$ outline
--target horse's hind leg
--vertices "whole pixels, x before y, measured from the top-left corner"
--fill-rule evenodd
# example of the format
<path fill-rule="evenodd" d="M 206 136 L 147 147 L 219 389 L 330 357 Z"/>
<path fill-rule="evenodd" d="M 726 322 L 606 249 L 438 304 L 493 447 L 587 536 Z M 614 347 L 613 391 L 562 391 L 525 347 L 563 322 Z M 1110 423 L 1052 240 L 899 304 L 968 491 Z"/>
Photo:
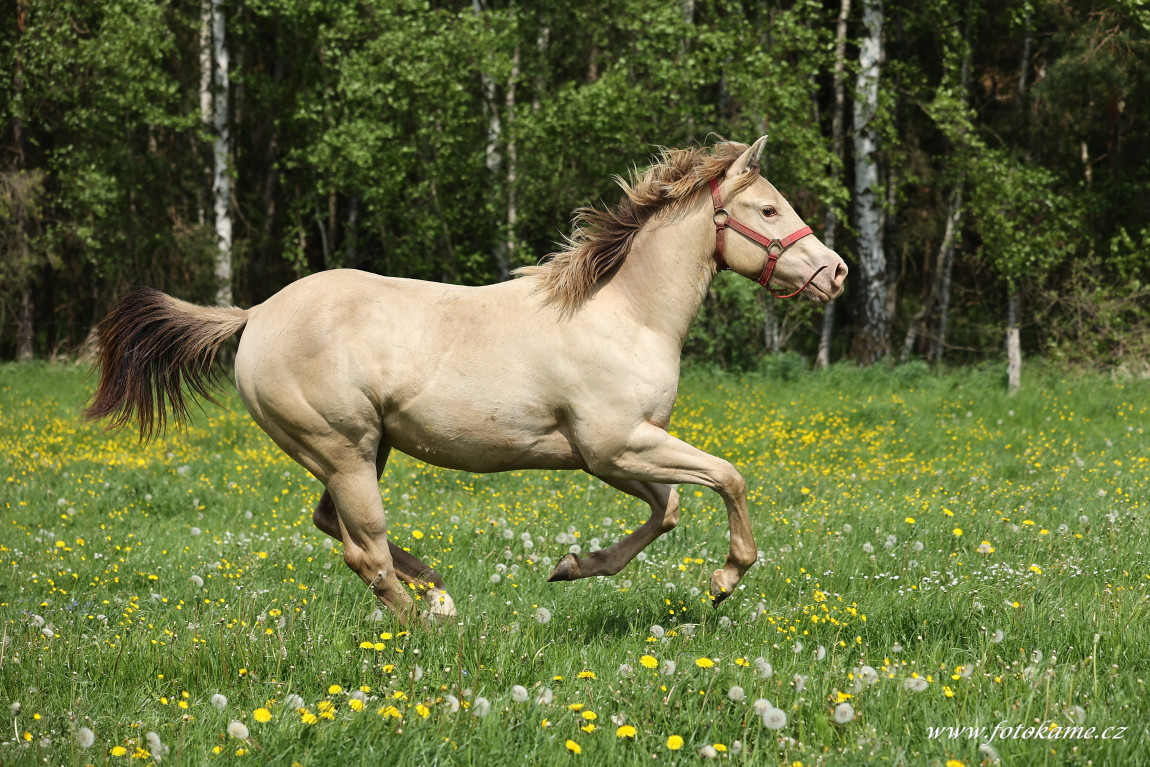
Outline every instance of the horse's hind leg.
<path fill-rule="evenodd" d="M 456 615 L 453 601 L 445 589 L 442 577 L 432 568 L 388 539 L 388 545 L 397 577 L 405 583 L 414 585 L 419 596 L 428 602 L 428 613 L 438 618 L 449 618 Z M 342 543 L 343 539 L 335 504 L 329 491 L 325 490 L 313 514 L 313 522 L 318 529 Z M 377 477 L 382 474 L 390 449 L 385 445 L 380 445 L 377 456 Z"/>
<path fill-rule="evenodd" d="M 651 515 L 640 527 L 618 542 L 582 558 L 570 553 L 563 556 L 549 577 L 549 581 L 573 580 L 585 577 L 616 574 L 641 551 L 657 538 L 675 527 L 679 519 L 679 499 L 675 488 L 671 485 L 631 480 L 621 480 L 605 478 L 607 484 L 647 502 L 651 507 Z"/>
<path fill-rule="evenodd" d="M 334 474 L 327 480 L 327 488 L 336 509 L 340 536 L 344 546 L 344 561 L 404 623 L 408 623 L 415 609 L 415 603 L 407 588 L 400 582 L 388 541 L 385 514 L 378 490 L 377 480 L 372 471 L 347 471 Z"/>

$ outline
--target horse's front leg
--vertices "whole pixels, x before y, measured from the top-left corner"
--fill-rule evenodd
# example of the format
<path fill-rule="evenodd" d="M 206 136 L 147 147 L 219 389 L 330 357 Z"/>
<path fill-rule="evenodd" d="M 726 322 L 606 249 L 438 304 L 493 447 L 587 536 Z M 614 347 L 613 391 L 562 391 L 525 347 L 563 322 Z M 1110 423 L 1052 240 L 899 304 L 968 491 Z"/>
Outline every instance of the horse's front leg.
<path fill-rule="evenodd" d="M 621 540 L 607 547 L 581 558 L 571 553 L 565 554 L 551 573 L 549 581 L 573 580 L 592 576 L 615 575 L 641 551 L 658 537 L 674 528 L 679 521 L 679 499 L 675 488 L 669 485 L 631 480 L 623 480 L 601 477 L 606 484 L 647 502 L 651 508 L 651 515 L 640 527 Z"/>
<path fill-rule="evenodd" d="M 613 480 L 633 480 L 666 484 L 698 484 L 715 490 L 722 498 L 727 508 L 730 533 L 730 548 L 724 567 L 715 571 L 710 578 L 710 594 L 715 605 L 729 597 L 744 574 L 758 558 L 746 504 L 746 482 L 729 462 L 706 453 L 672 436 L 654 425 L 644 423 L 624 441 L 590 441 L 581 449 L 593 474 Z"/>

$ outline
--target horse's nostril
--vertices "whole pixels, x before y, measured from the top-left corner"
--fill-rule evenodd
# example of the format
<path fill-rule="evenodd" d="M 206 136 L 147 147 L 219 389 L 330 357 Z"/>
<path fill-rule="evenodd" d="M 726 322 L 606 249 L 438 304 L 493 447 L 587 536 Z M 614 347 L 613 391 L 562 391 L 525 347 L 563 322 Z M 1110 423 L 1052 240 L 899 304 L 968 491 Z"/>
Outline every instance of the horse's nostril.
<path fill-rule="evenodd" d="M 836 287 L 841 287 L 847 277 L 848 271 L 847 265 L 840 259 L 837 265 L 836 265 L 833 277 L 833 285 Z"/>

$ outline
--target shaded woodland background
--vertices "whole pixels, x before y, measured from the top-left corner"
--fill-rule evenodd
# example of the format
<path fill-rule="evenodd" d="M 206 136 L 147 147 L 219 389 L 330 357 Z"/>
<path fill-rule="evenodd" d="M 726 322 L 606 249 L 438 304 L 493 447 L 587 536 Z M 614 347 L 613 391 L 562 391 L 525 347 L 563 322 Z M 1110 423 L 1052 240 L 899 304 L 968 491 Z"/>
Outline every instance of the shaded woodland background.
<path fill-rule="evenodd" d="M 754 368 L 781 351 L 831 361 L 966 363 L 1028 356 L 1145 371 L 1150 342 L 1150 114 L 1150 5 L 1141 0 L 994 2 L 987 0 L 742 2 L 693 0 L 416 2 L 412 0 L 3 0 L 0 4 L 0 127 L 0 359 L 70 355 L 116 298 L 132 286 L 152 285 L 188 300 L 252 305 L 304 274 L 337 266 L 468 285 L 492 282 L 552 251 L 576 206 L 619 199 L 612 177 L 647 162 L 657 147 L 771 135 L 764 172 L 852 265 L 848 290 L 829 313 L 805 303 L 773 301 L 749 281 L 720 275 L 688 340 L 687 358 L 737 369 Z"/>

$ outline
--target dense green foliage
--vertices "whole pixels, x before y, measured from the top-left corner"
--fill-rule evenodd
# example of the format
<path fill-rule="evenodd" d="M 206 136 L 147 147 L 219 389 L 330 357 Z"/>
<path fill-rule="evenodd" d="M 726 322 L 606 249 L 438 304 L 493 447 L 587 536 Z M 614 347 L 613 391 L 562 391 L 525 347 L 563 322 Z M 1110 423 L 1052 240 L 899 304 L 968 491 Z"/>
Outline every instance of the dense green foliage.
<path fill-rule="evenodd" d="M 852 261 L 850 141 L 842 162 L 832 152 L 834 29 L 840 1 L 616 0 L 612 3 L 389 0 L 234 0 L 223 3 L 229 33 L 235 301 L 251 305 L 303 274 L 337 266 L 471 284 L 489 282 L 550 252 L 577 205 L 618 199 L 611 177 L 646 162 L 656 147 L 771 134 L 766 171 L 820 233 L 829 207 L 838 212 L 837 249 Z M 951 359 L 978 359 L 999 353 L 1006 292 L 1022 292 L 1026 349 L 1081 360 L 1142 359 L 1150 336 L 1150 273 L 1142 254 L 1150 238 L 1150 76 L 1146 5 L 1140 0 L 1030 0 L 1020 3 L 894 0 L 885 5 L 886 57 L 880 84 L 889 279 L 895 306 L 892 346 L 896 348 L 935 285 L 948 202 L 957 184 L 965 189 L 946 342 Z M 85 339 L 89 327 L 127 287 L 144 283 L 205 303 L 214 297 L 210 122 L 201 115 L 201 4 L 185 0 L 8 0 L 0 29 L 0 144 L 0 357 L 16 353 L 18 329 L 27 331 L 37 355 L 65 353 Z M 722 276 L 687 351 L 728 367 L 751 367 L 763 352 L 763 301 Z M 777 307 L 785 347 L 810 356 L 817 344 L 820 312 L 791 304 Z M 857 314 L 849 287 L 836 315 L 835 358 L 845 356 Z M 857 1 L 849 19 L 846 64 L 848 133 L 855 38 L 863 33 Z M 921 353 L 933 329 L 927 326 L 913 352 Z"/>
<path fill-rule="evenodd" d="M 1148 766 L 1146 683 L 1150 667 L 1148 383 L 1094 375 L 1068 381 L 1032 365 L 1021 393 L 1009 398 L 991 372 L 972 370 L 937 376 L 919 361 L 889 370 L 836 365 L 820 375 L 782 364 L 761 375 L 691 374 L 685 380 L 671 429 L 685 439 L 732 460 L 745 475 L 760 559 L 733 596 L 716 609 L 707 604 L 707 576 L 726 554 L 726 515 L 718 495 L 684 484 L 682 523 L 617 576 L 549 585 L 549 566 L 574 544 L 590 551 L 636 527 L 646 515 L 638 502 L 578 472 L 520 472 L 485 476 L 439 470 L 395 454 L 381 482 L 390 538 L 442 572 L 461 612 L 457 624 L 415 627 L 406 635 L 343 563 L 340 547 L 310 525 L 320 487 L 255 427 L 232 392 L 167 441 L 139 447 L 132 433 L 108 435 L 76 418 L 93 384 L 71 365 L 0 365 L 0 702 L 9 725 L 0 737 L 0 763 L 99 764 L 160 764 L 457 765 L 706 763 L 700 753 L 754 765 L 991 765 L 1084 765 Z M 764 725 L 761 698 L 786 717 L 779 730 Z M 1032 735 L 989 739 L 998 724 Z M 1095 727 L 1094 738 L 1070 737 L 1071 727 Z M 987 728 L 935 734 L 929 728 Z"/>

